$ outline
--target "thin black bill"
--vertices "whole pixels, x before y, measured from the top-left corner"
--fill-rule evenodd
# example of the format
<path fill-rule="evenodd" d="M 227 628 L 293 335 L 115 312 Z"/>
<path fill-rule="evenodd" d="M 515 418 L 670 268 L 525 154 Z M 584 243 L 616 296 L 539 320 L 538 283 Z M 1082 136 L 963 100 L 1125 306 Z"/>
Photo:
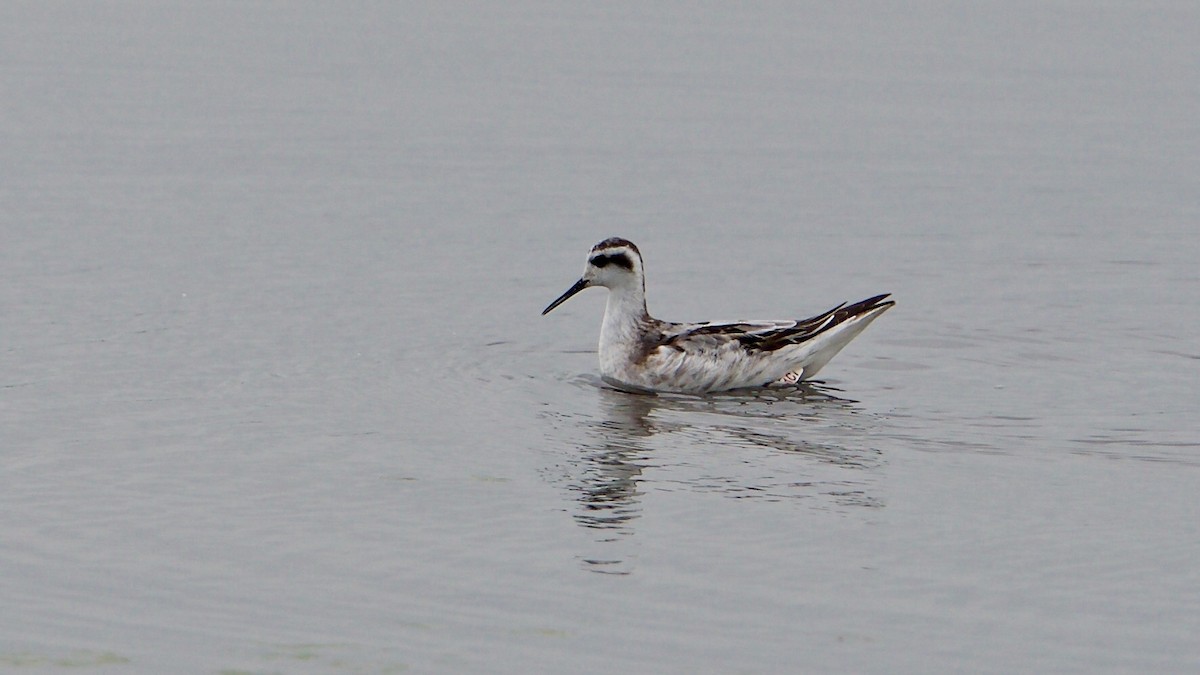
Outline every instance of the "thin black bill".
<path fill-rule="evenodd" d="M 542 315 L 545 315 L 567 300 L 574 295 L 588 287 L 588 282 L 581 278 L 565 292 L 551 303 L 543 310 Z"/>

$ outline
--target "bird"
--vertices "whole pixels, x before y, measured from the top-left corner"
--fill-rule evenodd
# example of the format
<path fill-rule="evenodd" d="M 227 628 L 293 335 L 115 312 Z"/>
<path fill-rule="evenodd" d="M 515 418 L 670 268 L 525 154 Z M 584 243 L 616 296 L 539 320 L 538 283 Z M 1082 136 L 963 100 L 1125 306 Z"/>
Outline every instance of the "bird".
<path fill-rule="evenodd" d="M 643 258 L 637 246 L 622 237 L 610 237 L 594 245 L 589 252 L 583 276 L 541 312 L 547 314 L 586 288 L 598 286 L 609 290 L 597 351 L 602 380 L 615 388 L 640 393 L 706 394 L 733 390 L 795 384 L 811 379 L 850 341 L 895 303 L 887 292 L 852 304 L 843 303 L 807 319 L 684 323 L 668 322 L 651 317 L 647 310 Z"/>

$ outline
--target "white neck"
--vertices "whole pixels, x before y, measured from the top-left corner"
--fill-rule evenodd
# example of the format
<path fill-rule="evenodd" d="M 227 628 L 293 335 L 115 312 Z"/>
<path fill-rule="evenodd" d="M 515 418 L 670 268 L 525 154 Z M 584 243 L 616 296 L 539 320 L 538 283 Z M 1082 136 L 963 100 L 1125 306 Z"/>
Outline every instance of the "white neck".
<path fill-rule="evenodd" d="M 602 350 L 605 344 L 632 343 L 644 321 L 648 316 L 646 306 L 644 286 L 639 280 L 631 280 L 631 283 L 611 288 L 608 297 L 601 332 L 600 341 Z"/>

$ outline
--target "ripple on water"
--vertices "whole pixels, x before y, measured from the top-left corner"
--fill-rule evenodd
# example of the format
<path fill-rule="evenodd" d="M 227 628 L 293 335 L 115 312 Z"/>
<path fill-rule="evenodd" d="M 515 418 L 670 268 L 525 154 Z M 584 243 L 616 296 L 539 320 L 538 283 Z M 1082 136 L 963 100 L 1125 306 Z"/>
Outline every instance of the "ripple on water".
<path fill-rule="evenodd" d="M 877 487 L 878 471 L 885 459 L 869 438 L 874 419 L 836 389 L 812 383 L 793 388 L 699 396 L 635 394 L 614 390 L 592 374 L 560 379 L 558 400 L 541 413 L 549 465 L 542 473 L 548 481 L 564 490 L 573 503 L 571 514 L 577 524 L 594 532 L 593 542 L 601 553 L 580 556 L 584 565 L 595 572 L 627 574 L 636 555 L 636 534 L 640 519 L 657 515 L 647 511 L 671 493 L 793 503 L 823 510 L 877 508 L 884 504 Z M 704 503 L 689 500 L 692 509 Z"/>

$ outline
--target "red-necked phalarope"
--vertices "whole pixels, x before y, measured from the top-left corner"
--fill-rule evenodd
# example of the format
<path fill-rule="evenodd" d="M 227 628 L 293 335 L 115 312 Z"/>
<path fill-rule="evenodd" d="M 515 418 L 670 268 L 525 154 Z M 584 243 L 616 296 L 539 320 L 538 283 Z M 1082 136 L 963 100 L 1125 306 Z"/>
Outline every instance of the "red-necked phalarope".
<path fill-rule="evenodd" d="M 594 285 L 610 289 L 599 341 L 599 359 L 602 378 L 621 389 L 698 394 L 742 388 L 796 383 L 813 377 L 839 351 L 893 304 L 885 293 L 853 304 L 842 304 L 818 315 L 803 320 L 673 323 L 657 320 L 647 313 L 642 255 L 634 244 L 621 238 L 609 238 L 595 245 L 589 253 L 583 277 L 542 311 L 543 316 L 577 293 Z"/>

